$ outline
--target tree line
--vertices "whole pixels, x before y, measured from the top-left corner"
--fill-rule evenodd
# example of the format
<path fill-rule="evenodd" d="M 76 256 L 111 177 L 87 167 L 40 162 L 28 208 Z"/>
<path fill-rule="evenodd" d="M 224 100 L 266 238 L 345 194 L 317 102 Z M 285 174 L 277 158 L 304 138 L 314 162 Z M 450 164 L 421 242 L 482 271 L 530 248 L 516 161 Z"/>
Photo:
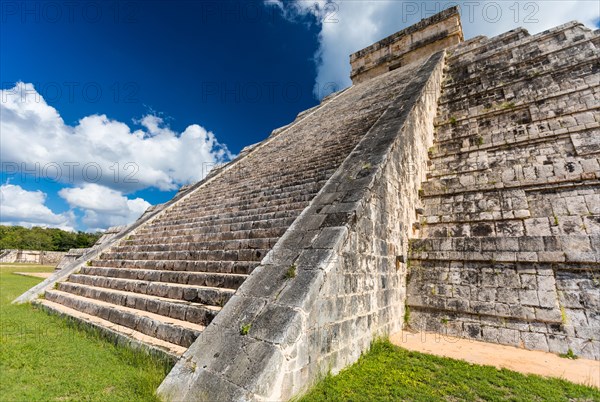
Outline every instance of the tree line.
<path fill-rule="evenodd" d="M 72 248 L 85 248 L 90 247 L 98 240 L 102 233 L 70 232 L 55 228 L 45 228 L 37 227 L 27 228 L 19 226 L 4 226 L 0 225 L 0 249 L 21 249 L 34 250 L 57 251 L 67 251 Z"/>

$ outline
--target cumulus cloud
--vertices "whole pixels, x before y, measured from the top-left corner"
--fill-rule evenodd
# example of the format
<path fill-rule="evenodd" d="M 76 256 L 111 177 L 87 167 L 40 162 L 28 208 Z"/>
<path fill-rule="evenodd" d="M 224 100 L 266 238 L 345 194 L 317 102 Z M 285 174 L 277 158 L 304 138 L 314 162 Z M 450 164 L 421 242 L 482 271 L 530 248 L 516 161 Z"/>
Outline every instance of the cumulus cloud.
<path fill-rule="evenodd" d="M 266 0 L 264 5 L 278 8 L 284 17 L 291 21 L 304 22 L 308 17 L 320 27 L 319 40 L 319 48 L 315 57 L 317 65 L 317 75 L 314 90 L 315 97 L 322 98 L 334 89 L 347 87 L 351 84 L 350 75 L 349 55 L 403 28 L 453 5 L 459 5 L 466 39 L 479 35 L 493 36 L 521 26 L 533 34 L 572 20 L 578 20 L 592 28 L 598 23 L 600 15 L 597 3 L 584 0 L 560 1 L 440 1 L 414 1 L 380 0 L 372 1 L 326 0 L 311 1 L 297 0 L 288 1 L 276 0 Z"/>
<path fill-rule="evenodd" d="M 18 185 L 8 184 L 4 184 L 0 186 L 0 220 L 3 224 L 12 225 L 18 225 L 28 227 L 36 226 L 49 227 L 56 227 L 66 230 L 74 230 L 75 218 L 74 214 L 70 211 L 65 213 L 57 214 L 45 205 L 47 195 L 41 191 L 27 191 Z"/>
<path fill-rule="evenodd" d="M 46 193 L 27 191 L 18 186 L 7 184 L 2 186 L 1 223 L 6 224 L 37 225 L 59 227 L 72 229 L 77 226 L 74 210 L 83 211 L 82 223 L 90 230 L 103 230 L 110 226 L 128 224 L 138 218 L 151 204 L 141 198 L 129 199 L 126 194 L 151 187 L 164 191 L 175 190 L 178 186 L 201 180 L 214 165 L 225 162 L 233 157 L 225 145 L 220 143 L 213 133 L 196 124 L 190 125 L 181 133 L 173 131 L 159 116 L 147 115 L 136 121 L 142 128 L 134 130 L 122 122 L 110 119 L 105 115 L 84 116 L 75 126 L 66 124 L 56 109 L 48 104 L 30 83 L 17 82 L 13 88 L 0 91 L 0 158 L 3 170 L 10 178 L 12 174 L 26 179 L 31 175 L 70 185 L 57 193 L 73 208 L 67 213 L 57 214 L 45 205 Z"/>
<path fill-rule="evenodd" d="M 65 124 L 58 111 L 47 103 L 31 84 L 19 82 L 13 88 L 1 91 L 0 156 L 3 162 L 3 170 L 12 171 L 23 168 L 38 171 L 40 176 L 72 184 L 93 183 L 128 192 L 150 187 L 155 187 L 161 190 L 173 190 L 181 185 L 200 180 L 208 171 L 208 167 L 226 161 L 232 157 L 226 146 L 218 142 L 213 133 L 196 124 L 188 126 L 181 134 L 170 129 L 159 116 L 148 115 L 137 121 L 144 129 L 133 130 L 125 123 L 110 119 L 105 115 L 93 115 L 82 118 L 75 126 Z"/>
<path fill-rule="evenodd" d="M 68 202 L 72 208 L 78 208 L 84 212 L 83 223 L 92 231 L 103 230 L 111 226 L 122 225 L 128 224 L 136 220 L 151 204 L 141 198 L 130 199 L 123 195 L 120 191 L 114 190 L 104 186 L 92 183 L 85 183 L 80 187 L 68 188 L 64 188 L 59 191 L 59 195 Z"/>

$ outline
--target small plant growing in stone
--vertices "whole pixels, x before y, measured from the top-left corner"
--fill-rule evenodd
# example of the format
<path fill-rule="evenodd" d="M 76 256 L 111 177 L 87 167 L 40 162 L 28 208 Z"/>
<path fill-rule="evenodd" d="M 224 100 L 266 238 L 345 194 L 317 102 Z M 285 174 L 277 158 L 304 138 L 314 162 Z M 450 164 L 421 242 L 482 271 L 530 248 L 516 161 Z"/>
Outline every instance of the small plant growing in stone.
<path fill-rule="evenodd" d="M 484 141 L 483 137 L 482 136 L 478 136 L 476 142 L 477 145 L 479 146 L 483 145 Z"/>
<path fill-rule="evenodd" d="M 501 110 L 502 109 L 511 109 L 515 107 L 515 103 L 513 102 L 505 102 L 500 105 Z"/>
<path fill-rule="evenodd" d="M 451 117 L 450 117 L 449 121 L 452 126 L 456 126 L 457 122 L 457 119 L 453 116 Z"/>
<path fill-rule="evenodd" d="M 371 169 L 372 165 L 371 164 L 367 162 L 368 163 L 363 164 L 362 168 L 363 170 L 367 170 Z"/>
<path fill-rule="evenodd" d="M 408 325 L 410 318 L 410 307 L 407 305 L 406 304 L 403 320 L 404 320 L 404 324 Z"/>
<path fill-rule="evenodd" d="M 578 359 L 578 356 L 574 354 L 574 353 L 570 347 L 567 352 L 563 354 L 558 355 L 563 358 L 571 359 L 573 360 Z"/>
<path fill-rule="evenodd" d="M 240 334 L 244 336 L 248 334 L 251 328 L 251 324 L 245 324 L 240 327 Z"/>
<path fill-rule="evenodd" d="M 296 277 L 296 268 L 295 264 L 292 264 L 288 269 L 286 272 L 285 276 L 287 279 L 291 279 L 295 277 Z"/>
<path fill-rule="evenodd" d="M 86 261 L 86 266 L 92 266 L 92 262 L 90 261 Z"/>
<path fill-rule="evenodd" d="M 558 217 L 555 213 L 553 213 L 554 223 L 555 226 L 558 226 L 559 222 Z"/>
<path fill-rule="evenodd" d="M 446 318 L 442 318 L 441 321 L 442 324 L 446 325 L 448 323 L 448 319 Z"/>
<path fill-rule="evenodd" d="M 562 306 L 560 306 L 561 318 L 561 322 L 562 320 L 563 325 L 567 324 L 567 317 L 565 308 Z"/>
<path fill-rule="evenodd" d="M 424 191 L 423 189 L 419 189 L 418 191 L 418 195 L 419 197 L 423 197 L 424 195 Z"/>

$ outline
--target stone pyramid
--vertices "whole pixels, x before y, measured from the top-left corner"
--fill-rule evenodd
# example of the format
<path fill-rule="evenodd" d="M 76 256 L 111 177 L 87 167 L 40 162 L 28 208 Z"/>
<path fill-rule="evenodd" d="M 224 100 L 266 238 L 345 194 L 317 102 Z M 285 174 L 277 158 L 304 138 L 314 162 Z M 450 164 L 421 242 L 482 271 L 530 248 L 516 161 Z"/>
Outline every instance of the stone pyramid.
<path fill-rule="evenodd" d="M 176 364 L 157 392 L 164 400 L 285 400 L 302 392 L 322 374 L 336 371 L 356 361 L 374 338 L 404 329 L 434 332 L 559 353 L 570 350 L 581 356 L 600 360 L 600 114 L 599 77 L 600 35 L 575 21 L 532 36 L 521 28 L 493 38 L 477 37 L 464 42 L 458 8 L 450 8 L 351 55 L 353 86 L 328 97 L 261 142 L 245 149 L 233 162 L 212 171 L 206 179 L 181 190 L 174 199 L 145 213 L 139 220 L 17 299 L 34 303 L 97 328 L 118 341 L 172 358 Z"/>

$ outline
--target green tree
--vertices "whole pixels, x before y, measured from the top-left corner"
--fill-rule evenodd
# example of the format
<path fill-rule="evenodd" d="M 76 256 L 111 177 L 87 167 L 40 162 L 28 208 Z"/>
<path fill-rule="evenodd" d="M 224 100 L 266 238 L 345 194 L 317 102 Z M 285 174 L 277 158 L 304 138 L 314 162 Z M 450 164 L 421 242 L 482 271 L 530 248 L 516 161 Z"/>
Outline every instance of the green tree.
<path fill-rule="evenodd" d="M 67 251 L 71 248 L 82 248 L 91 247 L 103 233 L 70 232 L 55 228 L 44 228 L 38 227 L 26 228 L 19 226 L 8 226 L 0 225 L 0 249 L 24 249 L 54 251 Z"/>

